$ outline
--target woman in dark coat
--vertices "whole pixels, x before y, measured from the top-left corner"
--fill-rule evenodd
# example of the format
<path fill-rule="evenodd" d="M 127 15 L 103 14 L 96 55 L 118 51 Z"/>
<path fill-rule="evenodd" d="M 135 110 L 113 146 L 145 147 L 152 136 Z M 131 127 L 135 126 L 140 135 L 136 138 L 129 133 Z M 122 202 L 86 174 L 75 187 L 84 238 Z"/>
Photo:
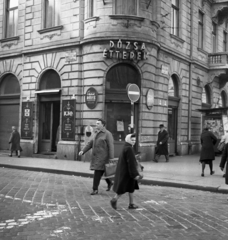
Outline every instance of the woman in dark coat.
<path fill-rule="evenodd" d="M 10 148 L 10 152 L 9 156 L 12 157 L 13 150 L 14 152 L 15 150 L 19 159 L 20 157 L 20 153 L 21 149 L 20 144 L 20 135 L 17 130 L 15 126 L 12 126 L 12 132 L 9 140 Z"/>
<path fill-rule="evenodd" d="M 228 173 L 227 175 L 228 171 L 228 164 L 226 164 L 228 161 L 228 143 L 226 143 L 226 144 L 223 151 L 221 160 L 220 165 L 221 170 L 223 171 L 224 169 L 225 163 L 226 165 L 226 170 L 225 179 L 225 183 L 228 184 Z"/>
<path fill-rule="evenodd" d="M 117 208 L 117 201 L 119 197 L 123 194 L 127 192 L 129 193 L 129 204 L 128 208 L 131 209 L 135 209 L 139 207 L 135 205 L 133 201 L 133 194 L 135 189 L 139 189 L 138 183 L 137 181 L 138 179 L 142 179 L 143 176 L 138 172 L 137 168 L 137 164 L 133 148 L 134 143 L 135 145 L 136 139 L 135 134 L 128 134 L 125 139 L 125 144 L 119 158 L 116 171 L 114 182 L 113 190 L 116 194 L 112 200 L 110 202 L 112 207 L 115 209 Z"/>
<path fill-rule="evenodd" d="M 168 140 L 169 136 L 167 131 L 165 129 L 163 124 L 161 124 L 159 125 L 160 131 L 158 133 L 158 137 L 156 146 L 155 157 L 154 162 L 158 162 L 160 155 L 165 155 L 166 161 L 167 162 L 169 162 L 168 144 Z"/>
<path fill-rule="evenodd" d="M 208 127 L 205 127 L 201 135 L 201 145 L 202 145 L 200 157 L 200 161 L 202 165 L 202 172 L 201 176 L 204 177 L 205 164 L 209 164 L 210 170 L 210 174 L 212 175 L 214 174 L 213 167 L 213 162 L 211 161 L 215 160 L 214 144 L 215 145 L 217 141 L 217 140 L 216 136 L 211 132 L 210 132 Z"/>

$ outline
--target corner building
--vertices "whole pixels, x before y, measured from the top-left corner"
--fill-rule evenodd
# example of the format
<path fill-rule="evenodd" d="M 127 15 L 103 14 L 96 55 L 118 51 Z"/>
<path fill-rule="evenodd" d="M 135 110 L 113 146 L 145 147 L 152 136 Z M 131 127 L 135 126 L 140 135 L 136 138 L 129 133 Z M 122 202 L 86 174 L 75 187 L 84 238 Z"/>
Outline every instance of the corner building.
<path fill-rule="evenodd" d="M 111 0 L 0 0 L 0 151 L 8 148 L 8 140 L 12 124 L 18 127 L 22 137 L 21 144 L 25 155 L 30 156 L 36 153 L 45 153 L 56 152 L 59 159 L 78 160 L 78 151 L 89 139 L 97 118 L 104 118 L 107 122 L 107 129 L 112 132 L 115 142 L 115 157 L 119 155 L 131 122 L 131 103 L 127 95 L 126 86 L 130 83 L 138 85 L 140 92 L 140 99 L 134 103 L 134 128 L 137 134 L 136 150 L 142 152 L 144 160 L 151 160 L 154 156 L 158 127 L 162 123 L 167 127 L 169 134 L 169 154 L 185 155 L 200 151 L 200 136 L 204 119 L 198 109 L 207 109 L 227 106 L 227 61 L 228 1 L 202 0 Z"/>

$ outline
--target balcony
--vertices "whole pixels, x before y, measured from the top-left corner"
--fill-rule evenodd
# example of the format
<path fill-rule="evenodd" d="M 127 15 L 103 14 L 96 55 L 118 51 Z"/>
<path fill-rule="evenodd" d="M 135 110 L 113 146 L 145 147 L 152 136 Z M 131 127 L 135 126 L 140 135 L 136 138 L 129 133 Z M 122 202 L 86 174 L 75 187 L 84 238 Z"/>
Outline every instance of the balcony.
<path fill-rule="evenodd" d="M 223 53 L 218 53 L 208 54 L 209 67 L 212 69 L 228 69 L 228 52 L 221 52 Z"/>

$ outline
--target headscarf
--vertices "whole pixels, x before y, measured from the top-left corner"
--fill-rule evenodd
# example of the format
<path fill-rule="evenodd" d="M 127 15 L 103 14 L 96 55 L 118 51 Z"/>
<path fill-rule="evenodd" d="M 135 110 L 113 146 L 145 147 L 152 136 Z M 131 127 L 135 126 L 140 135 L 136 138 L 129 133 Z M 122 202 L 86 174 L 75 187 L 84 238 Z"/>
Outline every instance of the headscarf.
<path fill-rule="evenodd" d="M 136 136 L 135 135 L 133 132 L 132 134 L 128 134 L 125 138 L 125 142 L 126 142 L 132 145 L 132 143 L 131 138 Z"/>

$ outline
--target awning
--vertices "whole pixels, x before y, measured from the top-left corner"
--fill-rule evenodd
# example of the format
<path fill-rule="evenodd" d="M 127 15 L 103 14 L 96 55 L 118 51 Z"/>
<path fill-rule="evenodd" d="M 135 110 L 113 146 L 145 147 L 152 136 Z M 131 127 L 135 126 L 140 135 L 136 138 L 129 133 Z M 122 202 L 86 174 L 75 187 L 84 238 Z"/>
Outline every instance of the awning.
<path fill-rule="evenodd" d="M 228 107 L 218 107 L 220 108 L 215 108 L 201 109 L 195 109 L 198 111 L 206 113 L 213 112 L 211 113 L 216 112 L 222 112 L 228 110 Z"/>
<path fill-rule="evenodd" d="M 56 94 L 60 92 L 61 90 L 61 88 L 57 89 L 48 89 L 35 91 L 36 94 L 44 95 L 47 94 Z"/>

